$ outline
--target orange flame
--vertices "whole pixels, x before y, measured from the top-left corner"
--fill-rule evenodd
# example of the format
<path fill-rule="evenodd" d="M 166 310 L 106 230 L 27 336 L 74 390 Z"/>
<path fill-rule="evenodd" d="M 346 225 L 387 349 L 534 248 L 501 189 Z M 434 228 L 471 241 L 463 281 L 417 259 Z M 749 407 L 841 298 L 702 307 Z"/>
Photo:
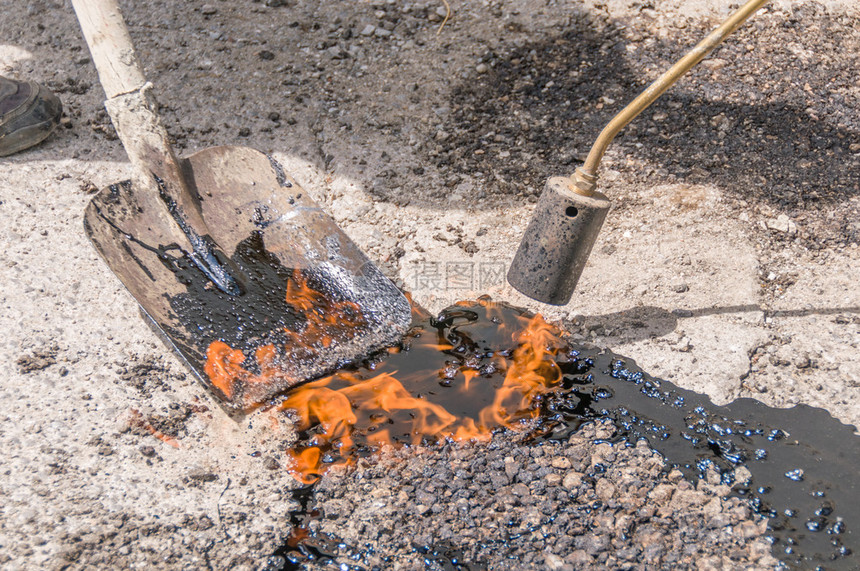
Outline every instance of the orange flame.
<path fill-rule="evenodd" d="M 540 314 L 534 316 L 518 337 L 518 345 L 513 354 L 511 366 L 507 370 L 504 383 L 496 392 L 493 405 L 481 410 L 481 419 L 484 424 L 515 428 L 513 422 L 536 418 L 540 412 L 532 405 L 537 398 L 558 384 L 561 378 L 561 371 L 553 359 L 559 345 L 559 330 L 548 324 Z"/>
<path fill-rule="evenodd" d="M 332 466 L 353 463 L 359 453 L 388 445 L 446 441 L 487 441 L 498 428 L 518 429 L 539 415 L 541 396 L 557 388 L 562 376 L 555 356 L 565 345 L 559 328 L 546 322 L 540 315 L 529 316 L 483 297 L 476 302 L 460 302 L 439 322 L 413 304 L 414 329 L 399 347 L 389 348 L 387 359 L 367 362 L 352 372 L 344 371 L 292 389 L 276 409 L 290 414 L 302 436 L 302 444 L 287 452 L 292 475 L 304 483 L 313 483 Z M 286 286 L 286 303 L 304 318 L 294 329 L 284 329 L 287 341 L 280 347 L 270 343 L 256 348 L 248 354 L 220 340 L 210 344 L 204 368 L 212 384 L 228 398 L 252 407 L 248 399 L 254 385 L 289 376 L 283 365 L 330 348 L 335 339 L 348 339 L 365 321 L 356 303 L 335 301 L 310 286 L 305 276 L 296 270 Z M 491 334 L 500 347 L 480 349 L 478 340 L 468 336 Z M 483 311 L 484 321 L 471 328 Z M 411 372 L 399 372 L 396 363 Z M 248 361 L 256 362 L 257 374 Z"/>
<path fill-rule="evenodd" d="M 506 322 L 503 308 L 486 299 L 477 301 L 486 311 L 487 318 L 511 339 L 512 350 L 501 351 L 490 359 L 493 368 L 482 370 L 479 358 L 457 365 L 448 355 L 454 356 L 457 350 L 452 344 L 427 334 L 413 337 L 404 342 L 403 359 L 411 353 L 412 360 L 421 360 L 423 355 L 436 355 L 435 360 L 443 361 L 441 369 L 398 376 L 398 371 L 382 372 L 366 379 L 355 373 L 342 372 L 293 389 L 279 408 L 293 414 L 298 431 L 308 435 L 301 446 L 288 452 L 290 468 L 294 476 L 305 484 L 315 482 L 331 465 L 348 465 L 355 461 L 358 438 L 373 448 L 396 444 L 418 444 L 425 441 L 485 441 L 499 428 L 516 429 L 539 414 L 538 399 L 559 385 L 562 373 L 554 357 L 564 345 L 559 328 L 549 324 L 539 315 L 519 320 L 512 327 L 509 310 Z M 416 394 L 406 388 L 405 383 L 414 389 L 418 381 L 435 377 L 445 388 L 456 379 L 457 399 L 478 399 L 488 388 L 488 380 L 502 375 L 503 381 L 476 415 L 456 415 L 432 400 L 433 393 Z"/>
<path fill-rule="evenodd" d="M 212 342 L 207 351 L 207 359 L 203 368 L 213 385 L 222 391 L 228 398 L 232 398 L 236 381 L 248 377 L 248 372 L 240 366 L 245 361 L 245 356 L 241 351 L 233 349 L 221 341 Z"/>
<path fill-rule="evenodd" d="M 256 404 L 244 389 L 256 384 L 265 385 L 275 379 L 289 379 L 291 375 L 285 364 L 297 362 L 331 346 L 335 340 L 345 341 L 353 337 L 356 329 L 366 323 L 359 306 L 352 301 L 337 301 L 310 286 L 306 277 L 300 270 L 295 270 L 286 286 L 286 303 L 304 318 L 295 330 L 284 328 L 285 343 L 280 348 L 271 343 L 253 349 L 253 356 L 261 372 L 257 375 L 245 368 L 246 354 L 221 340 L 214 341 L 208 346 L 204 370 L 211 383 L 230 400 L 238 400 L 240 394 L 243 398 L 243 406 L 249 408 Z"/>

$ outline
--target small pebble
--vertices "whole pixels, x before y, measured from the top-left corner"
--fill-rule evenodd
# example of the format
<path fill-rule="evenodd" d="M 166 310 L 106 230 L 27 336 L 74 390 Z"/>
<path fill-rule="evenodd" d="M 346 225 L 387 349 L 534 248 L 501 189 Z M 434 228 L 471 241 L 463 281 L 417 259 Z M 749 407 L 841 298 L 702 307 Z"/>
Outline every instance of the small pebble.
<path fill-rule="evenodd" d="M 572 471 L 565 475 L 563 480 L 562 485 L 569 490 L 572 490 L 577 488 L 581 485 L 582 481 L 582 474 Z"/>

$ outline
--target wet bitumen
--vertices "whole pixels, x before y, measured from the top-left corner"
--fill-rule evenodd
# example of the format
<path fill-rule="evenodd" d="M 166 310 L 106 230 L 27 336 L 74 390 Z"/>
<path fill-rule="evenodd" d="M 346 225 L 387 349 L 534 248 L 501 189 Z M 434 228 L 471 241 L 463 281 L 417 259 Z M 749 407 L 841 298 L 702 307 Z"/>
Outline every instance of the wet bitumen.
<path fill-rule="evenodd" d="M 563 375 L 557 387 L 534 403 L 541 409 L 538 422 L 527 425 L 535 447 L 548 440 L 565 441 L 585 423 L 608 418 L 620 429 L 613 442 L 630 445 L 643 438 L 666 459 L 667 469 L 679 468 L 693 484 L 714 469 L 737 497 L 745 499 L 754 511 L 766 517 L 774 555 L 786 569 L 857 569 L 853 554 L 860 550 L 860 492 L 856 483 L 860 465 L 860 441 L 853 426 L 841 423 L 824 410 L 803 405 L 785 409 L 772 408 L 752 399 L 740 399 L 721 407 L 708 398 L 649 375 L 628 359 L 605 350 L 565 344 L 554 358 Z M 492 398 L 502 372 L 489 368 L 494 352 L 511 353 L 515 346 L 509 331 L 532 314 L 500 303 L 490 312 L 484 304 L 451 306 L 434 318 L 419 313 L 399 352 L 376 356 L 350 368 L 354 374 L 365 377 L 395 370 L 408 390 L 445 406 L 458 415 L 476 415 Z M 313 486 L 302 487 L 294 493 L 302 508 L 292 514 L 290 537 L 273 555 L 265 567 L 269 571 L 302 569 L 309 562 L 334 564 L 337 549 L 350 551 L 356 569 L 366 569 L 360 562 L 369 554 L 359 546 L 346 546 L 336 536 L 308 531 L 308 522 L 325 515 L 313 503 Z M 485 568 L 481 561 L 463 561 L 456 545 L 414 545 L 415 556 L 423 558 L 428 569 L 476 570 Z M 436 373 L 465 365 L 482 370 L 482 383 L 471 382 L 475 398 L 463 398 L 459 378 L 442 378 Z M 432 334 L 445 349 L 409 351 L 417 336 Z M 349 453 L 368 455 L 375 449 L 357 432 L 355 449 Z M 744 466 L 751 475 L 742 482 L 736 476 Z M 407 435 L 392 431 L 395 441 L 408 442 Z M 313 437 L 313 429 L 302 436 L 306 442 Z"/>
<path fill-rule="evenodd" d="M 275 256 L 267 251 L 261 233 L 254 233 L 237 245 L 232 262 L 241 269 L 240 277 L 241 297 L 216 287 L 201 275 L 196 264 L 187 256 L 171 260 L 173 273 L 187 290 L 169 298 L 170 305 L 184 327 L 195 332 L 202 341 L 197 343 L 205 346 L 217 339 L 252 355 L 254 348 L 270 343 L 281 345 L 285 343 L 284 329 L 295 329 L 303 323 L 301 312 L 284 303 L 288 284 L 292 278 L 294 270 L 283 266 Z M 256 373 L 260 370 L 250 359 L 248 364 Z"/>
<path fill-rule="evenodd" d="M 176 350 L 199 379 L 218 397 L 229 411 L 245 410 L 297 383 L 314 378 L 350 360 L 400 339 L 409 322 L 409 305 L 404 297 L 306 195 L 300 192 L 282 196 L 283 204 L 276 203 L 274 194 L 256 202 L 247 195 L 250 218 L 237 225 L 252 223 L 233 234 L 215 220 L 219 240 L 192 227 L 187 215 L 171 197 L 163 180 L 156 178 L 162 201 L 154 205 L 128 181 L 112 185 L 98 194 L 88 206 L 85 221 L 86 232 L 108 264 L 135 297 L 170 348 Z M 167 213 L 175 223 L 161 228 L 151 220 Z M 274 169 L 279 187 L 292 187 L 281 169 Z M 187 166 L 192 172 L 194 159 L 204 163 L 212 156 L 197 153 Z M 300 224 L 294 216 L 312 216 Z M 241 207 L 233 214 L 241 218 Z M 219 373 L 217 383 L 211 371 Z"/>
<path fill-rule="evenodd" d="M 827 569 L 856 569 L 856 561 L 850 556 L 857 551 L 860 499 L 856 478 L 860 465 L 860 441 L 853 427 L 837 421 L 825 410 L 800 404 L 788 409 L 774 409 L 752 399 L 739 399 L 722 407 L 713 404 L 707 396 L 680 388 L 668 382 L 649 376 L 631 361 L 609 352 L 588 355 L 584 352 L 578 356 L 593 363 L 587 372 L 564 375 L 564 389 L 553 396 L 547 406 L 551 428 L 537 438 L 564 439 L 585 419 L 610 418 L 619 428 L 621 441 L 632 442 L 642 438 L 665 457 L 668 465 L 679 469 L 692 481 L 703 478 L 710 467 L 717 469 L 723 483 L 732 487 L 733 494 L 746 499 L 753 510 L 767 517 L 774 556 L 790 567 L 806 569 L 821 565 Z M 743 465 L 752 475 L 747 481 L 735 481 L 735 470 Z"/>

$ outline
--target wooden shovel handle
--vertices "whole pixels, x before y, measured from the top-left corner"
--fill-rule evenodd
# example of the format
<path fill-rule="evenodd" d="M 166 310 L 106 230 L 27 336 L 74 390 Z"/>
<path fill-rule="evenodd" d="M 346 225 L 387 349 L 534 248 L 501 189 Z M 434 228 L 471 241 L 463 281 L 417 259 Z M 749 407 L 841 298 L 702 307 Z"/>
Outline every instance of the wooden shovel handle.
<path fill-rule="evenodd" d="M 204 229 L 196 202 L 189 192 L 176 157 L 169 143 L 167 133 L 157 113 L 158 106 L 151 93 L 151 85 L 147 81 L 139 64 L 127 29 L 116 0 L 71 0 L 107 97 L 105 106 L 134 168 L 136 183 L 156 191 L 156 176 L 161 182 L 159 186 L 177 206 L 191 226 Z"/>
<path fill-rule="evenodd" d="M 72 4 L 99 75 L 99 78 L 108 99 L 140 89 L 146 82 L 142 69 L 138 63 L 130 37 L 116 0 L 72 0 Z"/>

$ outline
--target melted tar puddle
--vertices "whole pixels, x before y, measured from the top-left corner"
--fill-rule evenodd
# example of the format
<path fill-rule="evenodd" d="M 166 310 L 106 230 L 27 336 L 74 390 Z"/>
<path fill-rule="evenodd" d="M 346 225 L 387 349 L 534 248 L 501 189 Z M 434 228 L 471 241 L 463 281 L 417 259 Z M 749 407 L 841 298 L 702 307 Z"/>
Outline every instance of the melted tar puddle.
<path fill-rule="evenodd" d="M 856 569 L 860 520 L 860 491 L 856 482 L 860 471 L 860 441 L 852 427 L 841 423 L 824 410 L 801 405 L 788 409 L 773 409 L 751 399 L 741 399 L 722 407 L 713 404 L 707 397 L 649 376 L 629 360 L 614 354 L 561 343 L 541 357 L 549 363 L 536 369 L 547 375 L 546 390 L 534 394 L 526 415 L 509 410 L 509 421 L 491 429 L 529 430 L 536 445 L 545 440 L 565 440 L 585 422 L 609 418 L 619 427 L 622 445 L 644 438 L 665 457 L 668 466 L 680 468 L 693 482 L 715 468 L 724 482 L 755 511 L 767 517 L 774 555 L 789 569 Z M 396 375 L 416 398 L 447 408 L 461 421 L 471 419 L 480 426 L 482 413 L 495 399 L 507 373 L 504 358 L 515 354 L 523 327 L 534 320 L 526 311 L 483 300 L 473 304 L 459 304 L 442 312 L 436 319 L 417 313 L 412 331 L 397 351 L 361 363 L 347 370 L 350 378 L 368 379 L 384 374 Z M 339 538 L 308 532 L 308 521 L 324 515 L 311 506 L 313 486 L 306 486 L 295 492 L 302 509 L 293 515 L 291 536 L 271 559 L 266 569 L 301 569 L 310 561 L 342 569 L 344 564 L 335 562 L 335 553 L 352 552 L 348 569 L 364 569 L 362 549 L 343 545 Z M 370 422 L 357 421 L 350 435 L 350 447 L 333 449 L 327 441 L 321 455 L 321 464 L 348 464 L 345 457 L 367 455 L 377 448 L 372 434 L 381 423 L 378 418 Z M 424 558 L 427 568 L 474 570 L 485 568 L 481 562 L 464 562 L 455 545 L 415 546 L 416 557 Z M 384 421 L 391 427 L 389 440 L 406 446 L 418 440 L 413 425 L 404 425 L 393 415 Z M 319 429 L 309 426 L 296 450 L 306 450 L 318 443 Z M 428 335 L 434 339 L 434 351 L 415 340 Z"/>

